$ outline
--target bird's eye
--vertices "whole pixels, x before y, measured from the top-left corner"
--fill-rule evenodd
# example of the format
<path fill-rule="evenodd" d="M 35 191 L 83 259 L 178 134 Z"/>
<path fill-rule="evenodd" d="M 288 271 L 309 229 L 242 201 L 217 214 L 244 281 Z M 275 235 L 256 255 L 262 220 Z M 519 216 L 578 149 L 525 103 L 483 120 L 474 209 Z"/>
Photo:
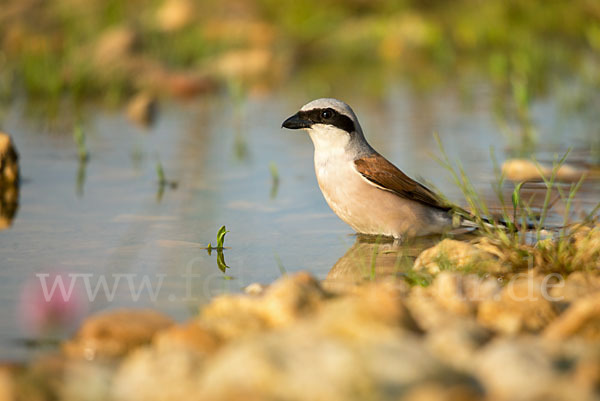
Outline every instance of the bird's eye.
<path fill-rule="evenodd" d="M 333 115 L 332 111 L 330 110 L 323 110 L 321 113 L 321 118 L 326 119 L 328 119 L 332 117 Z"/>

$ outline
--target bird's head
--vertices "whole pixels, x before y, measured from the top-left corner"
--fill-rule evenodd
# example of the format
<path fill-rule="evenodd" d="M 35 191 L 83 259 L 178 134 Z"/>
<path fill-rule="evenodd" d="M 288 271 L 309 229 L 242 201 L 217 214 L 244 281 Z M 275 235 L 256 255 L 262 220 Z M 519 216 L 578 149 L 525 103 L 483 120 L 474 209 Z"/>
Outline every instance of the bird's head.
<path fill-rule="evenodd" d="M 317 150 L 323 150 L 341 146 L 345 148 L 348 143 L 355 142 L 361 145 L 364 141 L 361 127 L 355 114 L 351 108 L 345 103 L 336 99 L 328 98 L 321 98 L 310 102 L 305 105 L 295 114 L 284 121 L 282 127 L 290 129 L 303 129 L 307 130 Z"/>

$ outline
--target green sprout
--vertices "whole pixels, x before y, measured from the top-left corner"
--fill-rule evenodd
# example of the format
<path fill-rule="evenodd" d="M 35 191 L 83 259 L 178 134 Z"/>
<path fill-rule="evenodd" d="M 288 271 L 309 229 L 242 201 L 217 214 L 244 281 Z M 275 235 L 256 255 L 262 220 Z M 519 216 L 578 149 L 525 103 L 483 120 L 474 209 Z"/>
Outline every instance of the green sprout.
<path fill-rule="evenodd" d="M 222 248 L 221 250 L 217 250 L 217 265 L 220 271 L 221 270 L 224 274 L 226 271 L 226 269 L 230 268 L 229 267 L 225 262 L 224 257 L 224 253 L 222 252 Z M 226 279 L 230 279 L 230 277 L 225 275 Z"/>
<path fill-rule="evenodd" d="M 210 242 L 204 249 L 207 251 L 208 255 L 211 255 L 213 250 L 217 250 L 217 266 L 224 274 L 228 268 L 231 268 L 225 263 L 223 249 L 229 249 L 224 246 L 225 236 L 229 231 L 227 230 L 225 224 L 217 231 L 217 245 L 213 246 Z M 234 278 L 231 276 L 225 275 L 224 278 L 228 281 Z"/>
<path fill-rule="evenodd" d="M 164 192 L 165 187 L 168 187 L 172 189 L 176 189 L 178 185 L 177 181 L 167 179 L 165 174 L 164 169 L 160 160 L 157 160 L 156 167 L 156 171 L 158 183 L 157 199 L 160 201 Z"/>
<path fill-rule="evenodd" d="M 226 233 L 230 232 L 227 229 L 226 231 L 226 226 L 223 225 L 218 231 L 217 234 L 217 249 L 223 249 L 224 247 L 224 242 Z"/>
<path fill-rule="evenodd" d="M 269 165 L 269 169 L 271 176 L 271 185 L 270 198 L 273 199 L 277 196 L 277 194 L 279 186 L 280 178 L 278 170 L 278 168 L 275 162 L 271 162 Z"/>
<path fill-rule="evenodd" d="M 274 257 L 281 275 L 282 276 L 287 276 L 287 272 L 283 263 L 279 255 L 275 253 Z"/>
<path fill-rule="evenodd" d="M 158 180 L 159 185 L 166 185 L 167 182 L 162 164 L 159 159 L 156 165 L 156 169 Z"/>
<path fill-rule="evenodd" d="M 515 187 L 512 194 L 513 214 L 512 224 L 516 224 L 517 216 L 517 211 L 519 208 L 521 204 L 521 199 L 520 192 L 524 182 L 519 182 Z"/>
<path fill-rule="evenodd" d="M 224 249 L 228 249 L 224 246 L 225 235 L 231 231 L 226 230 L 226 226 L 224 225 L 218 230 L 217 235 L 217 244 L 216 246 L 212 246 L 212 245 L 209 241 L 209 244 L 204 249 L 208 250 L 209 256 L 213 249 L 218 251 Z"/>
<path fill-rule="evenodd" d="M 88 161 L 89 155 L 86 145 L 86 139 L 85 134 L 83 130 L 80 125 L 76 125 L 73 132 L 73 137 L 77 147 L 78 156 L 80 163 L 84 163 Z"/>

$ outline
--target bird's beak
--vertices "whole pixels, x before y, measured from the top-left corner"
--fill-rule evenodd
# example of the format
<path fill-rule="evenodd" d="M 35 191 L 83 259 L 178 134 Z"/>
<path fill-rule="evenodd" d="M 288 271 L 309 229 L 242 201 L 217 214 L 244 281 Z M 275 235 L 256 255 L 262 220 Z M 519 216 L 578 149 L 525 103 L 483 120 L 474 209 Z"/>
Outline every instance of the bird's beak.
<path fill-rule="evenodd" d="M 312 122 L 308 120 L 303 119 L 297 114 L 295 114 L 287 119 L 282 123 L 282 127 L 290 129 L 297 129 L 310 128 L 312 124 Z"/>

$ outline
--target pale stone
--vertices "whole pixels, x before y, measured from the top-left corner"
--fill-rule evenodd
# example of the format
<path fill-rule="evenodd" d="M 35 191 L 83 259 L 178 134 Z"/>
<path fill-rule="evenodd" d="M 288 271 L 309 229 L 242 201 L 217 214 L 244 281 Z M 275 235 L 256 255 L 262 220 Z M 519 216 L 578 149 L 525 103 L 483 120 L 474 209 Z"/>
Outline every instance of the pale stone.
<path fill-rule="evenodd" d="M 74 360 L 66 364 L 61 378 L 62 384 L 60 394 L 60 401 L 105 401 L 109 396 L 110 388 L 114 372 L 114 368 L 113 364 L 100 363 L 97 361 L 91 362 L 83 360 Z"/>
<path fill-rule="evenodd" d="M 563 340 L 573 336 L 578 336 L 590 341 L 600 341 L 600 293 L 595 293 L 586 297 L 575 300 L 568 309 L 561 314 L 554 322 L 547 327 L 544 333 L 546 338 L 556 340 Z"/>
<path fill-rule="evenodd" d="M 153 343 L 157 348 L 166 350 L 180 348 L 208 354 L 216 351 L 221 344 L 220 340 L 214 333 L 203 326 L 201 321 L 193 320 L 181 325 L 174 325 L 166 329 L 159 332 L 154 336 Z"/>
<path fill-rule="evenodd" d="M 147 92 L 140 92 L 131 99 L 127 105 L 126 112 L 129 119 L 139 125 L 145 127 L 152 125 L 156 118 L 157 110 L 157 100 L 155 96 Z"/>
<path fill-rule="evenodd" d="M 278 67 L 274 62 L 274 54 L 269 48 L 261 47 L 249 48 L 251 49 L 232 50 L 221 55 L 214 63 L 212 69 L 218 74 L 230 78 L 240 78 L 245 79 L 261 77 L 268 75 Z"/>
<path fill-rule="evenodd" d="M 235 343 L 217 355 L 203 377 L 199 395 L 200 399 L 223 400 L 245 399 L 268 400 L 282 399 L 291 400 L 331 400 L 396 399 L 414 383 L 443 376 L 452 377 L 452 372 L 437 361 L 415 339 L 408 337 L 388 337 L 346 341 L 331 335 L 316 333 L 308 325 L 283 331 L 277 331 Z"/>
<path fill-rule="evenodd" d="M 593 271 L 588 272 L 576 271 L 569 275 L 566 279 L 555 282 L 550 284 L 549 292 L 552 298 L 558 301 L 568 302 L 572 302 L 578 299 L 600 291 L 600 274 Z"/>
<path fill-rule="evenodd" d="M 6 186 L 14 185 L 18 184 L 19 178 L 19 156 L 11 137 L 7 133 L 0 132 L 0 191 Z"/>
<path fill-rule="evenodd" d="M 139 40 L 136 32 L 129 28 L 121 26 L 108 29 L 101 35 L 96 44 L 94 52 L 94 60 L 100 72 L 102 68 L 114 69 L 123 64 L 125 60 L 131 56 Z"/>
<path fill-rule="evenodd" d="M 552 167 L 544 165 L 539 165 L 539 169 L 532 160 L 522 159 L 511 159 L 506 161 L 502 165 L 502 171 L 506 178 L 512 181 L 541 181 L 543 177 L 549 180 L 552 175 Z M 586 171 L 566 164 L 563 164 L 556 172 L 556 179 L 560 181 L 578 181 Z"/>
<path fill-rule="evenodd" d="M 505 334 L 516 334 L 523 331 L 536 332 L 541 330 L 557 315 L 556 306 L 550 301 L 542 278 L 529 275 L 516 275 L 503 289 L 496 297 L 484 301 L 479 305 L 477 319 L 482 325 Z"/>
<path fill-rule="evenodd" d="M 244 292 L 249 295 L 261 295 L 264 291 L 268 287 L 264 285 L 259 283 L 252 283 L 250 284 L 244 288 Z"/>
<path fill-rule="evenodd" d="M 432 353 L 449 365 L 457 369 L 466 371 L 470 370 L 473 360 L 477 353 L 484 344 L 492 338 L 492 333 L 488 330 L 479 325 L 472 319 L 458 319 L 435 330 L 428 332 L 425 338 L 425 343 Z"/>
<path fill-rule="evenodd" d="M 436 274 L 443 270 L 461 270 L 467 272 L 473 270 L 495 270 L 496 260 L 492 255 L 479 249 L 475 246 L 466 242 L 449 239 L 445 239 L 431 248 L 424 250 L 417 258 L 414 265 L 414 270 L 421 271 L 425 271 L 431 274 Z"/>
<path fill-rule="evenodd" d="M 457 318 L 462 316 L 469 317 L 474 316 L 477 308 L 480 303 L 497 297 L 500 291 L 499 283 L 493 278 L 483 278 L 476 275 L 464 275 L 453 272 L 442 272 L 436 276 L 432 284 L 428 287 L 414 287 L 407 298 L 406 303 L 411 312 L 411 314 L 418 323 L 420 327 L 427 331 L 441 329 L 447 325 L 455 324 Z"/>
<path fill-rule="evenodd" d="M 201 319 L 221 338 L 230 339 L 270 328 L 285 326 L 290 324 L 303 315 L 313 312 L 320 307 L 323 299 L 328 296 L 315 279 L 307 273 L 299 273 L 294 275 L 281 278 L 268 287 L 262 295 L 255 297 L 250 297 L 246 295 L 228 295 L 217 297 L 201 311 Z"/>
<path fill-rule="evenodd" d="M 556 362 L 550 354 L 539 342 L 532 338 L 524 338 L 510 339 L 503 338 L 494 341 L 485 346 L 474 359 L 472 369 L 484 386 L 487 394 L 494 400 L 506 400 L 517 401 L 550 399 L 555 400 L 591 400 L 589 392 L 576 386 L 568 376 L 556 368 Z"/>
<path fill-rule="evenodd" d="M 159 27 L 164 31 L 171 32 L 179 30 L 189 25 L 194 20 L 195 14 L 195 9 L 193 1 L 188 0 L 166 0 L 156 12 L 156 19 Z"/>
<path fill-rule="evenodd" d="M 112 383 L 111 394 L 114 401 L 161 401 L 184 400 L 201 400 L 198 395 L 199 384 L 203 371 L 203 360 L 199 354 L 182 348 L 162 349 L 142 347 L 129 354 L 119 368 Z"/>
<path fill-rule="evenodd" d="M 13 401 L 17 399 L 16 388 L 16 384 L 13 370 L 9 367 L 5 366 L 0 366 L 0 401 Z"/>
<path fill-rule="evenodd" d="M 137 347 L 149 343 L 157 332 L 167 328 L 174 323 L 170 318 L 158 312 L 150 310 L 119 309 L 98 314 L 90 317 L 84 321 L 74 338 L 63 344 L 63 352 L 70 357 L 81 358 L 92 360 L 98 358 L 111 358 L 120 357 Z"/>

